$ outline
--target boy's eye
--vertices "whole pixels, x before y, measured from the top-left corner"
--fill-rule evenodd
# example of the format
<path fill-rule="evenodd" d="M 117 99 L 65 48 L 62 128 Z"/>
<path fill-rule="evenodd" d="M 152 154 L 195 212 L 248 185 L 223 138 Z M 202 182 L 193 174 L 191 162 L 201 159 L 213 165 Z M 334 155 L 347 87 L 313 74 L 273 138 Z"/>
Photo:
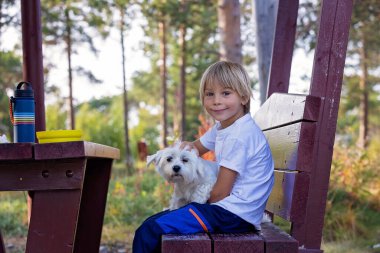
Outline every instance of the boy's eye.
<path fill-rule="evenodd" d="M 167 157 L 166 161 L 167 159 L 167 162 L 171 162 L 173 158 L 171 157 Z"/>
<path fill-rule="evenodd" d="M 229 91 L 224 91 L 223 94 L 223 96 L 227 96 L 231 94 L 231 92 Z"/>
<path fill-rule="evenodd" d="M 213 93 L 211 92 L 206 92 L 205 95 L 207 97 L 213 96 Z"/>

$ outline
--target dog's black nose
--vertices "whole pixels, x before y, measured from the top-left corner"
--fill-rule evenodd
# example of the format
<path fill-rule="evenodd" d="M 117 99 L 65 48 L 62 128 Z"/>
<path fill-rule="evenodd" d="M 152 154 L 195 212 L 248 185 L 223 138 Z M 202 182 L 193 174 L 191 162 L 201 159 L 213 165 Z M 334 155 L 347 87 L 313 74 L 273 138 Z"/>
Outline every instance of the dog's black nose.
<path fill-rule="evenodd" d="M 178 172 L 180 170 L 180 166 L 176 165 L 174 167 L 173 165 L 173 170 L 174 172 Z"/>

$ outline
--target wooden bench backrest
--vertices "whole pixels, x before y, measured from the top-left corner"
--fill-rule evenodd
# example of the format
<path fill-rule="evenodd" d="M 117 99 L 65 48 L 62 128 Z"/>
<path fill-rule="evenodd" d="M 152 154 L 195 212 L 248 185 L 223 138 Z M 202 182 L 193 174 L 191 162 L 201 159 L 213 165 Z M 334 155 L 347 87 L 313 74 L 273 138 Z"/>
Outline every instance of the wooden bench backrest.
<path fill-rule="evenodd" d="M 291 235 L 298 240 L 300 247 L 319 250 L 321 242 L 324 216 L 337 119 L 350 23 L 353 4 L 353 0 L 328 0 L 322 2 L 316 46 L 309 94 L 301 95 L 288 94 L 289 83 L 299 0 L 279 0 L 278 5 L 278 11 L 269 81 L 267 100 L 255 115 L 255 120 L 264 132 L 270 144 L 275 162 L 275 185 L 267 205 L 267 210 L 291 222 Z"/>
<path fill-rule="evenodd" d="M 315 141 L 316 128 L 321 102 L 319 98 L 303 95 L 297 95 L 274 93 L 262 106 L 255 116 L 255 121 L 262 129 L 270 145 L 275 165 L 275 185 L 267 205 L 267 211 L 279 216 L 291 222 L 298 223 L 304 220 L 306 212 L 306 203 L 309 189 L 310 179 L 310 173 L 312 169 L 312 157 Z"/>

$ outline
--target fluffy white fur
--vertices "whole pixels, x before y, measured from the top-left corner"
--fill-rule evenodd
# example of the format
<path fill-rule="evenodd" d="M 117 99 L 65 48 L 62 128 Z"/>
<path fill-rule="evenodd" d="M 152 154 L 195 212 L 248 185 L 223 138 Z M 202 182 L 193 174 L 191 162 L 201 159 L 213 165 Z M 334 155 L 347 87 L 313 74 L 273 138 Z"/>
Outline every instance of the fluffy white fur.
<path fill-rule="evenodd" d="M 147 157 L 147 166 L 153 162 L 154 162 L 157 170 L 162 177 L 169 182 L 174 183 L 174 192 L 170 204 L 169 209 L 172 210 L 179 208 L 191 202 L 204 203 L 209 199 L 211 190 L 216 181 L 218 172 L 218 167 L 216 163 L 205 160 L 198 156 L 197 152 L 194 150 L 189 151 L 189 150 L 179 148 L 179 142 L 175 146 L 169 147 L 159 151 L 155 154 Z"/>

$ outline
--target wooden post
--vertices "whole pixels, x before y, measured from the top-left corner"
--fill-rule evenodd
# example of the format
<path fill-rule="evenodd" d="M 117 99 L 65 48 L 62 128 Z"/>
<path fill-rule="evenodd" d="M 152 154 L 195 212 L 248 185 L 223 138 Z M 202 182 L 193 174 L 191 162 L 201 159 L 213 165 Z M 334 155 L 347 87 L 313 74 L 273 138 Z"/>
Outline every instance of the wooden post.
<path fill-rule="evenodd" d="M 23 56 L 23 79 L 33 84 L 35 100 L 36 120 L 36 131 L 43 131 L 46 129 L 45 122 L 44 92 L 43 68 L 42 51 L 42 32 L 41 27 L 40 4 L 40 0 L 21 0 L 21 12 L 22 34 Z"/>
<path fill-rule="evenodd" d="M 267 99 L 275 92 L 282 92 L 286 93 L 288 92 L 291 67 L 297 22 L 298 9 L 299 5 L 299 0 L 280 0 L 278 4 L 278 9 L 276 25 L 272 54 L 272 58 L 270 70 L 268 90 L 267 93 Z"/>
<path fill-rule="evenodd" d="M 41 25 L 40 4 L 40 0 L 21 0 L 21 12 L 22 34 L 23 56 L 23 79 L 31 83 L 33 87 L 35 100 L 35 131 L 43 131 L 46 129 L 45 118 L 44 95 L 43 63 L 42 57 L 42 34 Z M 28 219 L 30 221 L 33 192 L 29 192 L 28 201 Z"/>
<path fill-rule="evenodd" d="M 293 234 L 305 248 L 316 249 L 320 248 L 328 188 L 335 134 L 342 82 L 349 32 L 353 4 L 353 0 L 327 0 L 322 3 L 320 23 L 318 35 L 317 45 L 314 57 L 313 71 L 310 90 L 310 95 L 316 96 L 322 98 L 322 115 L 318 121 L 318 130 L 315 141 L 317 142 L 313 155 L 313 166 L 311 174 L 310 188 L 313 189 L 309 194 L 309 198 L 307 206 L 305 223 L 293 231 Z"/>

